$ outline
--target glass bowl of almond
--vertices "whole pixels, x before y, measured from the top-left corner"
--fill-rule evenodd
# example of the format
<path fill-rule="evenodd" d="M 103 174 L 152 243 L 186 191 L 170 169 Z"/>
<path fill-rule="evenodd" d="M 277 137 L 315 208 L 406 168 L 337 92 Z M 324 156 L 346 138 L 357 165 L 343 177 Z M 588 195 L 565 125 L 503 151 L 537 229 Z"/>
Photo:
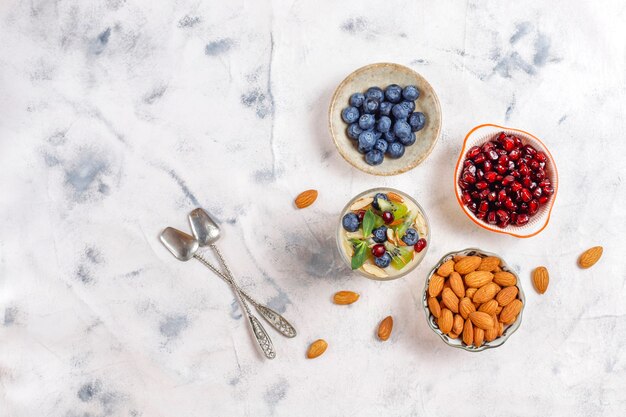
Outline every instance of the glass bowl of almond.
<path fill-rule="evenodd" d="M 445 254 L 430 272 L 426 281 L 422 299 L 427 321 L 431 329 L 449 346 L 472 352 L 478 352 L 500 346 L 520 327 L 525 301 L 525 297 L 517 275 L 499 255 L 474 248 L 462 250 Z"/>
<path fill-rule="evenodd" d="M 343 209 L 337 229 L 337 243 L 339 252 L 346 263 L 354 271 L 370 279 L 383 281 L 397 279 L 411 272 L 424 258 L 430 243 L 430 227 L 424 210 L 413 198 L 398 190 L 390 188 L 375 188 L 363 192 L 353 198 Z"/>

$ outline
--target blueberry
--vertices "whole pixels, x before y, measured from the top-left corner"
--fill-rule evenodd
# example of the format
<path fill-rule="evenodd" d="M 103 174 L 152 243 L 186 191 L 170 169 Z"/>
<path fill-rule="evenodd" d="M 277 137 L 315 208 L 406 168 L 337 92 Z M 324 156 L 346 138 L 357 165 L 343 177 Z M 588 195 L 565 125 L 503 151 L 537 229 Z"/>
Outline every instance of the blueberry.
<path fill-rule="evenodd" d="M 398 120 L 402 120 L 407 118 L 409 114 L 408 108 L 401 103 L 399 104 L 395 104 L 392 108 L 392 113 L 394 117 Z"/>
<path fill-rule="evenodd" d="M 402 96 L 402 89 L 399 85 L 395 84 L 390 84 L 385 90 L 385 97 L 389 102 L 393 103 L 397 103 L 401 100 Z"/>
<path fill-rule="evenodd" d="M 367 152 L 371 150 L 375 144 L 377 139 L 373 131 L 368 130 L 363 132 L 359 136 L 358 141 L 358 145 L 359 151 L 363 153 Z"/>
<path fill-rule="evenodd" d="M 393 113 L 392 112 L 393 103 L 391 103 L 387 101 L 384 101 L 379 104 L 379 114 L 382 116 L 389 116 Z"/>
<path fill-rule="evenodd" d="M 381 268 L 385 268 L 389 266 L 391 262 L 392 259 L 388 252 L 385 252 L 383 256 L 374 259 L 375 264 L 379 267 Z"/>
<path fill-rule="evenodd" d="M 387 152 L 390 157 L 396 159 L 402 157 L 405 151 L 404 145 L 403 145 L 399 142 L 392 142 L 394 143 L 390 143 Z"/>
<path fill-rule="evenodd" d="M 359 135 L 364 131 L 359 127 L 358 123 L 351 123 L 347 129 L 347 134 L 351 139 L 358 140 Z"/>
<path fill-rule="evenodd" d="M 415 103 L 412 101 L 404 101 L 400 103 L 403 107 L 407 108 L 409 114 L 411 114 L 415 109 Z"/>
<path fill-rule="evenodd" d="M 387 239 L 387 227 L 383 225 L 373 230 L 373 238 L 374 242 L 378 243 L 382 243 L 386 241 Z"/>
<path fill-rule="evenodd" d="M 416 138 L 415 133 L 411 132 L 410 131 L 410 135 L 408 137 L 404 138 L 399 138 L 400 143 L 401 143 L 405 146 L 410 146 L 414 144 L 416 140 Z"/>
<path fill-rule="evenodd" d="M 388 146 L 388 142 L 382 139 L 378 139 L 375 144 L 373 148 L 380 151 L 384 154 L 387 150 Z"/>
<path fill-rule="evenodd" d="M 417 241 L 419 238 L 418 232 L 414 229 L 412 228 L 408 228 L 401 240 L 409 246 L 415 245 Z"/>
<path fill-rule="evenodd" d="M 349 100 L 350 105 L 357 108 L 362 106 L 365 98 L 364 94 L 360 93 L 355 93 L 353 94 L 352 94 Z"/>
<path fill-rule="evenodd" d="M 420 130 L 424 127 L 426 119 L 424 114 L 420 112 L 415 112 L 410 115 L 408 119 L 408 122 L 411 127 L 412 132 L 416 132 Z"/>
<path fill-rule="evenodd" d="M 383 199 L 389 201 L 389 199 L 387 195 L 383 193 L 378 193 L 374 195 L 372 205 L 376 210 L 380 210 L 380 207 L 377 200 L 379 199 Z"/>
<path fill-rule="evenodd" d="M 360 116 L 359 111 L 356 107 L 348 107 L 344 109 L 343 110 L 341 114 L 342 118 L 346 123 L 350 124 L 355 122 L 359 117 Z"/>
<path fill-rule="evenodd" d="M 402 95 L 405 100 L 413 101 L 418 99 L 420 93 L 416 86 L 412 85 L 410 85 L 403 88 Z"/>
<path fill-rule="evenodd" d="M 390 118 L 386 116 L 381 116 L 376 125 L 376 129 L 377 131 L 382 133 L 387 132 L 390 130 L 391 126 L 392 123 Z"/>
<path fill-rule="evenodd" d="M 367 130 L 373 128 L 375 123 L 375 119 L 374 115 L 370 114 L 363 114 L 358 120 L 359 127 L 365 130 Z"/>
<path fill-rule="evenodd" d="M 372 149 L 374 150 L 371 150 L 365 154 L 365 159 L 366 163 L 373 166 L 378 165 L 382 163 L 384 159 L 384 153 L 376 149 Z"/>
<path fill-rule="evenodd" d="M 412 132 L 410 126 L 407 122 L 403 120 L 400 120 L 395 123 L 393 127 L 393 131 L 395 135 L 398 139 L 408 138 Z"/>
<path fill-rule="evenodd" d="M 359 221 L 358 216 L 354 213 L 348 213 L 343 217 L 342 222 L 342 224 L 344 229 L 349 232 L 354 232 L 358 229 L 359 225 Z"/>
<path fill-rule="evenodd" d="M 367 98 L 372 98 L 378 101 L 379 102 L 383 101 L 384 97 L 384 95 L 383 90 L 378 87 L 371 87 L 366 91 L 365 96 Z"/>
<path fill-rule="evenodd" d="M 364 113 L 370 114 L 374 114 L 378 109 L 379 107 L 379 101 L 375 99 L 371 98 L 366 98 L 364 101 L 363 105 L 363 109 Z"/>
<path fill-rule="evenodd" d="M 392 143 L 396 141 L 396 138 L 394 133 L 390 129 L 390 131 L 383 133 L 382 137 L 389 143 Z"/>

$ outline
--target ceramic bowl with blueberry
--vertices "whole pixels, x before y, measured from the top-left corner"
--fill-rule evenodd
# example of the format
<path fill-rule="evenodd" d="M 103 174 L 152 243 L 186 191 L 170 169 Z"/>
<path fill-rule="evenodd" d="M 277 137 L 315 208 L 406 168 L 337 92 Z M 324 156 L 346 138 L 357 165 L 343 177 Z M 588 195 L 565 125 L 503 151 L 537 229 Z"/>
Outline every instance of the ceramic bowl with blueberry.
<path fill-rule="evenodd" d="M 424 259 L 430 240 L 430 231 L 428 221 L 423 209 L 415 200 L 403 192 L 389 188 L 377 188 L 360 193 L 348 203 L 342 212 L 337 234 L 338 248 L 343 258 L 351 269 L 371 279 L 378 280 L 390 280 L 402 277 L 414 269 Z"/>
<path fill-rule="evenodd" d="M 356 167 L 369 173 L 381 175 L 391 175 L 400 173 L 412 168 L 421 162 L 432 150 L 439 134 L 441 119 L 438 100 L 431 87 L 421 76 L 410 69 L 396 64 L 373 64 L 360 69 L 351 74 L 338 88 L 333 98 L 330 111 L 330 129 L 338 149 L 344 158 Z"/>

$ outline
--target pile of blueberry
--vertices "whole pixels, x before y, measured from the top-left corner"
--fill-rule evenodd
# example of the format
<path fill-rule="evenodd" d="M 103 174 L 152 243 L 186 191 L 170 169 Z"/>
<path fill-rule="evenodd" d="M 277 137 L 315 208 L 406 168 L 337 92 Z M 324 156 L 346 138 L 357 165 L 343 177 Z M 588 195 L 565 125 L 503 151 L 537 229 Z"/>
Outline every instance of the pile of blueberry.
<path fill-rule="evenodd" d="M 403 156 L 406 147 L 414 144 L 416 140 L 415 133 L 424 127 L 426 120 L 425 115 L 420 112 L 415 112 L 415 102 L 421 94 L 415 85 L 410 85 L 403 88 L 396 84 L 391 84 L 383 90 L 378 87 L 371 87 L 364 93 L 353 93 L 349 100 L 350 106 L 342 110 L 342 119 L 348 124 L 347 135 L 357 143 L 358 151 L 365 155 L 365 161 L 370 165 L 378 165 L 383 162 L 385 153 L 392 158 L 399 158 Z"/>

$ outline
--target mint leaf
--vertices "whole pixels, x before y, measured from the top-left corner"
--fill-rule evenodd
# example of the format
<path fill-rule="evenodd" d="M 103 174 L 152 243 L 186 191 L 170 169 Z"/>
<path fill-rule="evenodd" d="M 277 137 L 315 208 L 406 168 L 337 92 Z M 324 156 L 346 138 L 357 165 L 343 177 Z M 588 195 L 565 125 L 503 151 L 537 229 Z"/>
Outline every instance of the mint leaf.
<path fill-rule="evenodd" d="M 355 252 L 352 258 L 351 263 L 351 267 L 353 270 L 357 269 L 361 267 L 365 261 L 367 254 L 368 246 L 366 242 L 362 241 L 355 245 Z"/>
<path fill-rule="evenodd" d="M 371 209 L 367 209 L 369 210 L 365 213 L 363 220 L 363 235 L 365 238 L 369 237 L 369 236 L 374 228 L 375 224 L 375 218 L 376 216 Z"/>

